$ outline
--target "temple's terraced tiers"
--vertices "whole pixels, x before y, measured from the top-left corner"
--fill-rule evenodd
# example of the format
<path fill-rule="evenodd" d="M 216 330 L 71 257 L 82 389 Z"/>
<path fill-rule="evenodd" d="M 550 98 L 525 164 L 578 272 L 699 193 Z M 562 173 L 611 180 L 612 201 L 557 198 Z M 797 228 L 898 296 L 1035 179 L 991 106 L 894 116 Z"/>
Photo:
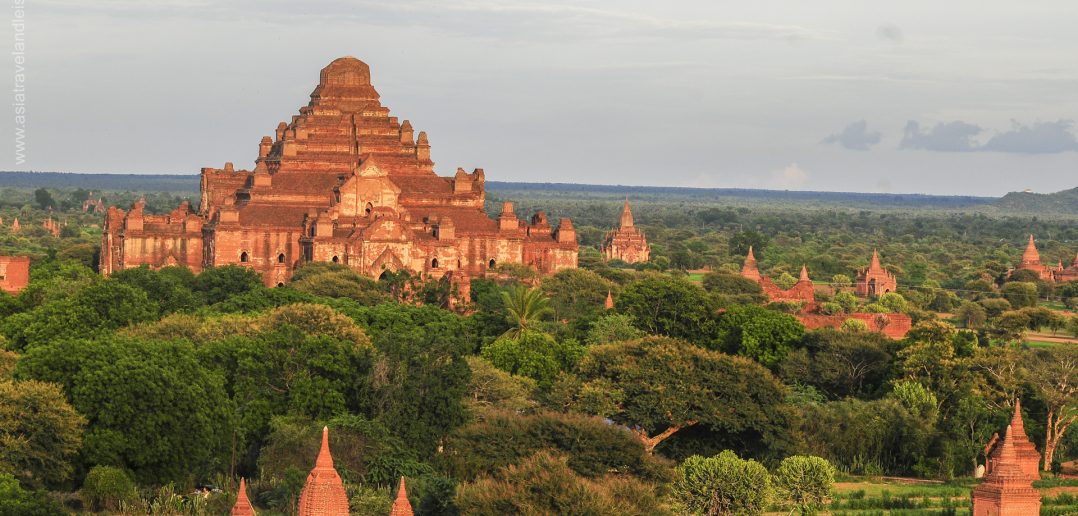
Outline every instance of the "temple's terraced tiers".
<path fill-rule="evenodd" d="M 254 170 L 235 170 L 229 162 L 222 169 L 202 168 L 200 204 L 196 207 L 185 203 L 167 215 L 146 215 L 142 201 L 127 211 L 111 206 L 106 215 L 101 258 L 101 273 L 145 265 L 156 268 L 171 265 L 185 265 L 196 271 L 213 266 L 240 263 L 258 270 L 270 286 L 286 283 L 296 266 L 309 261 L 338 262 L 375 278 L 387 271 L 405 270 L 458 280 L 478 276 L 500 263 L 526 264 L 546 273 L 577 266 L 576 234 L 568 218 L 553 227 L 541 211 L 527 222 L 517 219 L 510 203 L 503 203 L 501 216 L 493 220 L 484 213 L 484 171 L 458 169 L 453 177 L 439 177 L 434 171 L 427 134 L 390 115 L 370 81 L 369 66 L 357 59 L 344 56 L 325 66 L 309 103 L 288 121 L 279 123 L 274 137 L 262 137 Z"/>

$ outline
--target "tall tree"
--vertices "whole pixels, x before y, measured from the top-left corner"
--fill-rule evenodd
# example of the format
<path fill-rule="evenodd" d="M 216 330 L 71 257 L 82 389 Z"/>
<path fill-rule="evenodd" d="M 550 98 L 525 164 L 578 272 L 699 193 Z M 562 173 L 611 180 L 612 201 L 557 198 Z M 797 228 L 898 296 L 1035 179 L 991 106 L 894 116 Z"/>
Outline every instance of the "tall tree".
<path fill-rule="evenodd" d="M 38 487 L 53 485 L 68 479 L 74 471 L 71 464 L 82 444 L 82 432 L 86 421 L 68 403 L 59 385 L 31 380 L 19 382 L 0 381 L 0 472 L 7 472 L 19 475 L 25 483 Z"/>
<path fill-rule="evenodd" d="M 56 203 L 51 194 L 46 188 L 40 188 L 34 191 L 34 195 L 35 201 L 42 210 L 44 210 L 56 207 Z"/>
<path fill-rule="evenodd" d="M 585 388 L 594 391 L 609 391 L 608 399 L 621 400 L 606 412 L 598 414 L 633 429 L 650 454 L 663 441 L 683 429 L 700 424 L 717 431 L 754 432 L 766 434 L 773 430 L 778 406 L 782 401 L 786 391 L 767 369 L 750 360 L 704 349 L 680 340 L 661 337 L 651 337 L 638 340 L 591 347 L 578 369 Z"/>
<path fill-rule="evenodd" d="M 1046 405 L 1047 411 L 1045 424 L 1046 432 L 1043 469 L 1047 472 L 1051 470 L 1054 454 L 1066 431 L 1078 418 L 1078 348 L 1071 346 L 1059 346 L 1053 348 L 1037 350 L 1033 355 L 1029 365 L 1031 383 Z"/>

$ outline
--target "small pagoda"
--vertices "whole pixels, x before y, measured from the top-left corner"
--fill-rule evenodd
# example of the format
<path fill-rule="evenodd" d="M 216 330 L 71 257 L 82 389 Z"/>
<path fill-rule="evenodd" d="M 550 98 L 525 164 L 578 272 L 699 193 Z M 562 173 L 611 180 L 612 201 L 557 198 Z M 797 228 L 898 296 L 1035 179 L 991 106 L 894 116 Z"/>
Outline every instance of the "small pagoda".
<path fill-rule="evenodd" d="M 1040 492 L 1031 485 L 1036 476 L 1027 473 L 1030 457 L 1027 452 L 1032 446 L 1025 434 L 1019 410 L 1019 405 L 1016 401 L 1015 413 L 1002 442 L 991 455 L 990 464 L 990 471 L 972 491 L 973 516 L 1018 516 L 1035 515 L 1040 513 L 1041 499 Z M 1033 462 L 1034 471 L 1038 462 Z"/>

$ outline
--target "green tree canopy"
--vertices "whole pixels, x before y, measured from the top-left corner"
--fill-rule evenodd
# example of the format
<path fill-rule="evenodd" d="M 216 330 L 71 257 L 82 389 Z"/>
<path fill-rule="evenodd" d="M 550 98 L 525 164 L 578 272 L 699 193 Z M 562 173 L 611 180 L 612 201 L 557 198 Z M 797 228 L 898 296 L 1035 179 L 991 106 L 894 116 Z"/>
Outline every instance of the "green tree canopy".
<path fill-rule="evenodd" d="M 542 291 L 550 300 L 550 305 L 553 310 L 552 314 L 555 320 L 574 319 L 597 313 L 603 309 L 605 300 L 608 293 L 617 290 L 615 284 L 594 272 L 584 269 L 565 269 L 543 279 L 540 287 Z"/>
<path fill-rule="evenodd" d="M 180 342 L 154 342 L 112 336 L 89 340 L 51 342 L 33 347 L 19 362 L 16 374 L 19 379 L 33 379 L 61 384 L 71 403 L 88 421 L 80 463 L 84 467 L 99 464 L 126 467 L 144 482 L 163 483 L 211 473 L 225 462 L 232 425 L 231 406 L 220 377 L 209 372 L 199 360 L 191 344 Z"/>
<path fill-rule="evenodd" d="M 535 331 L 525 331 L 514 337 L 503 336 L 482 348 L 481 355 L 498 368 L 510 373 L 534 379 L 541 385 L 549 385 L 560 372 L 569 370 L 582 358 L 585 348 L 573 339 L 558 341 L 549 335 Z"/>
<path fill-rule="evenodd" d="M 85 419 L 72 408 L 58 385 L 32 380 L 16 382 L 0 379 L 0 472 L 18 475 L 24 483 L 38 487 L 48 485 L 55 486 L 70 478 L 73 472 L 72 462 L 80 450 Z"/>
<path fill-rule="evenodd" d="M 773 366 L 783 359 L 790 350 L 801 338 L 804 332 L 804 327 L 797 319 L 790 315 L 752 305 L 736 305 L 729 308 L 721 315 L 718 325 L 718 337 L 715 344 L 716 348 L 727 353 L 751 358 L 769 367 Z"/>
<path fill-rule="evenodd" d="M 579 367 L 579 374 L 586 387 L 603 391 L 611 391 L 611 398 L 621 400 L 610 413 L 597 414 L 634 429 L 649 452 L 665 439 L 682 429 L 699 424 L 718 431 L 766 434 L 773 431 L 779 414 L 778 407 L 785 393 L 784 387 L 765 368 L 750 360 L 700 348 L 680 340 L 662 337 L 651 337 L 639 340 L 591 347 Z"/>
<path fill-rule="evenodd" d="M 635 325 L 647 334 L 660 335 L 684 339 L 703 345 L 707 344 L 716 336 L 716 308 L 713 301 L 704 289 L 682 278 L 673 278 L 665 276 L 649 275 L 640 280 L 628 284 L 619 296 L 616 308 L 618 312 L 632 316 Z"/>

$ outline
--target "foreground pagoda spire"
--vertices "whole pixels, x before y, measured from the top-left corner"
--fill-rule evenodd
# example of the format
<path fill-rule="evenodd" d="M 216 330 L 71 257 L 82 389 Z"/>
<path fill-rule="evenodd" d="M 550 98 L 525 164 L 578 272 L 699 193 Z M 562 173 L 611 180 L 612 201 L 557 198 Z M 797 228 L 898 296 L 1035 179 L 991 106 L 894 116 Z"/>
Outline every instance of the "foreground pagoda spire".
<path fill-rule="evenodd" d="M 245 479 L 241 477 L 236 503 L 231 510 L 230 516 L 253 516 L 256 514 L 246 492 L 246 488 Z"/>
<path fill-rule="evenodd" d="M 1035 477 L 1027 473 L 1021 450 L 1028 444 L 1020 414 L 1020 404 L 1016 401 L 1015 413 L 1002 442 L 992 454 L 991 470 L 974 489 L 972 495 L 973 507 L 972 516 L 1019 516 L 1039 514 L 1041 502 L 1040 492 L 1031 486 Z"/>
<path fill-rule="evenodd" d="M 306 483 L 301 492 L 298 511 L 298 516 L 347 516 L 349 512 L 349 502 L 341 479 L 334 467 L 333 459 L 330 452 L 328 437 L 328 427 L 323 427 L 321 448 L 314 467 L 309 474 Z"/>
<path fill-rule="evenodd" d="M 1040 472 L 1039 467 L 1041 456 L 1029 439 L 1024 429 L 1024 424 L 1021 414 L 1021 407 L 1020 400 L 1016 398 L 1012 418 L 1009 425 L 1009 434 L 1013 434 L 1013 439 L 1018 465 L 1026 475 L 1035 480 L 1040 478 Z M 993 468 L 998 461 L 1002 446 L 998 446 L 991 452 L 989 468 Z"/>
<path fill-rule="evenodd" d="M 403 476 L 402 476 L 399 483 L 398 493 L 389 516 L 413 516 L 413 510 L 407 495 L 405 480 Z"/>

